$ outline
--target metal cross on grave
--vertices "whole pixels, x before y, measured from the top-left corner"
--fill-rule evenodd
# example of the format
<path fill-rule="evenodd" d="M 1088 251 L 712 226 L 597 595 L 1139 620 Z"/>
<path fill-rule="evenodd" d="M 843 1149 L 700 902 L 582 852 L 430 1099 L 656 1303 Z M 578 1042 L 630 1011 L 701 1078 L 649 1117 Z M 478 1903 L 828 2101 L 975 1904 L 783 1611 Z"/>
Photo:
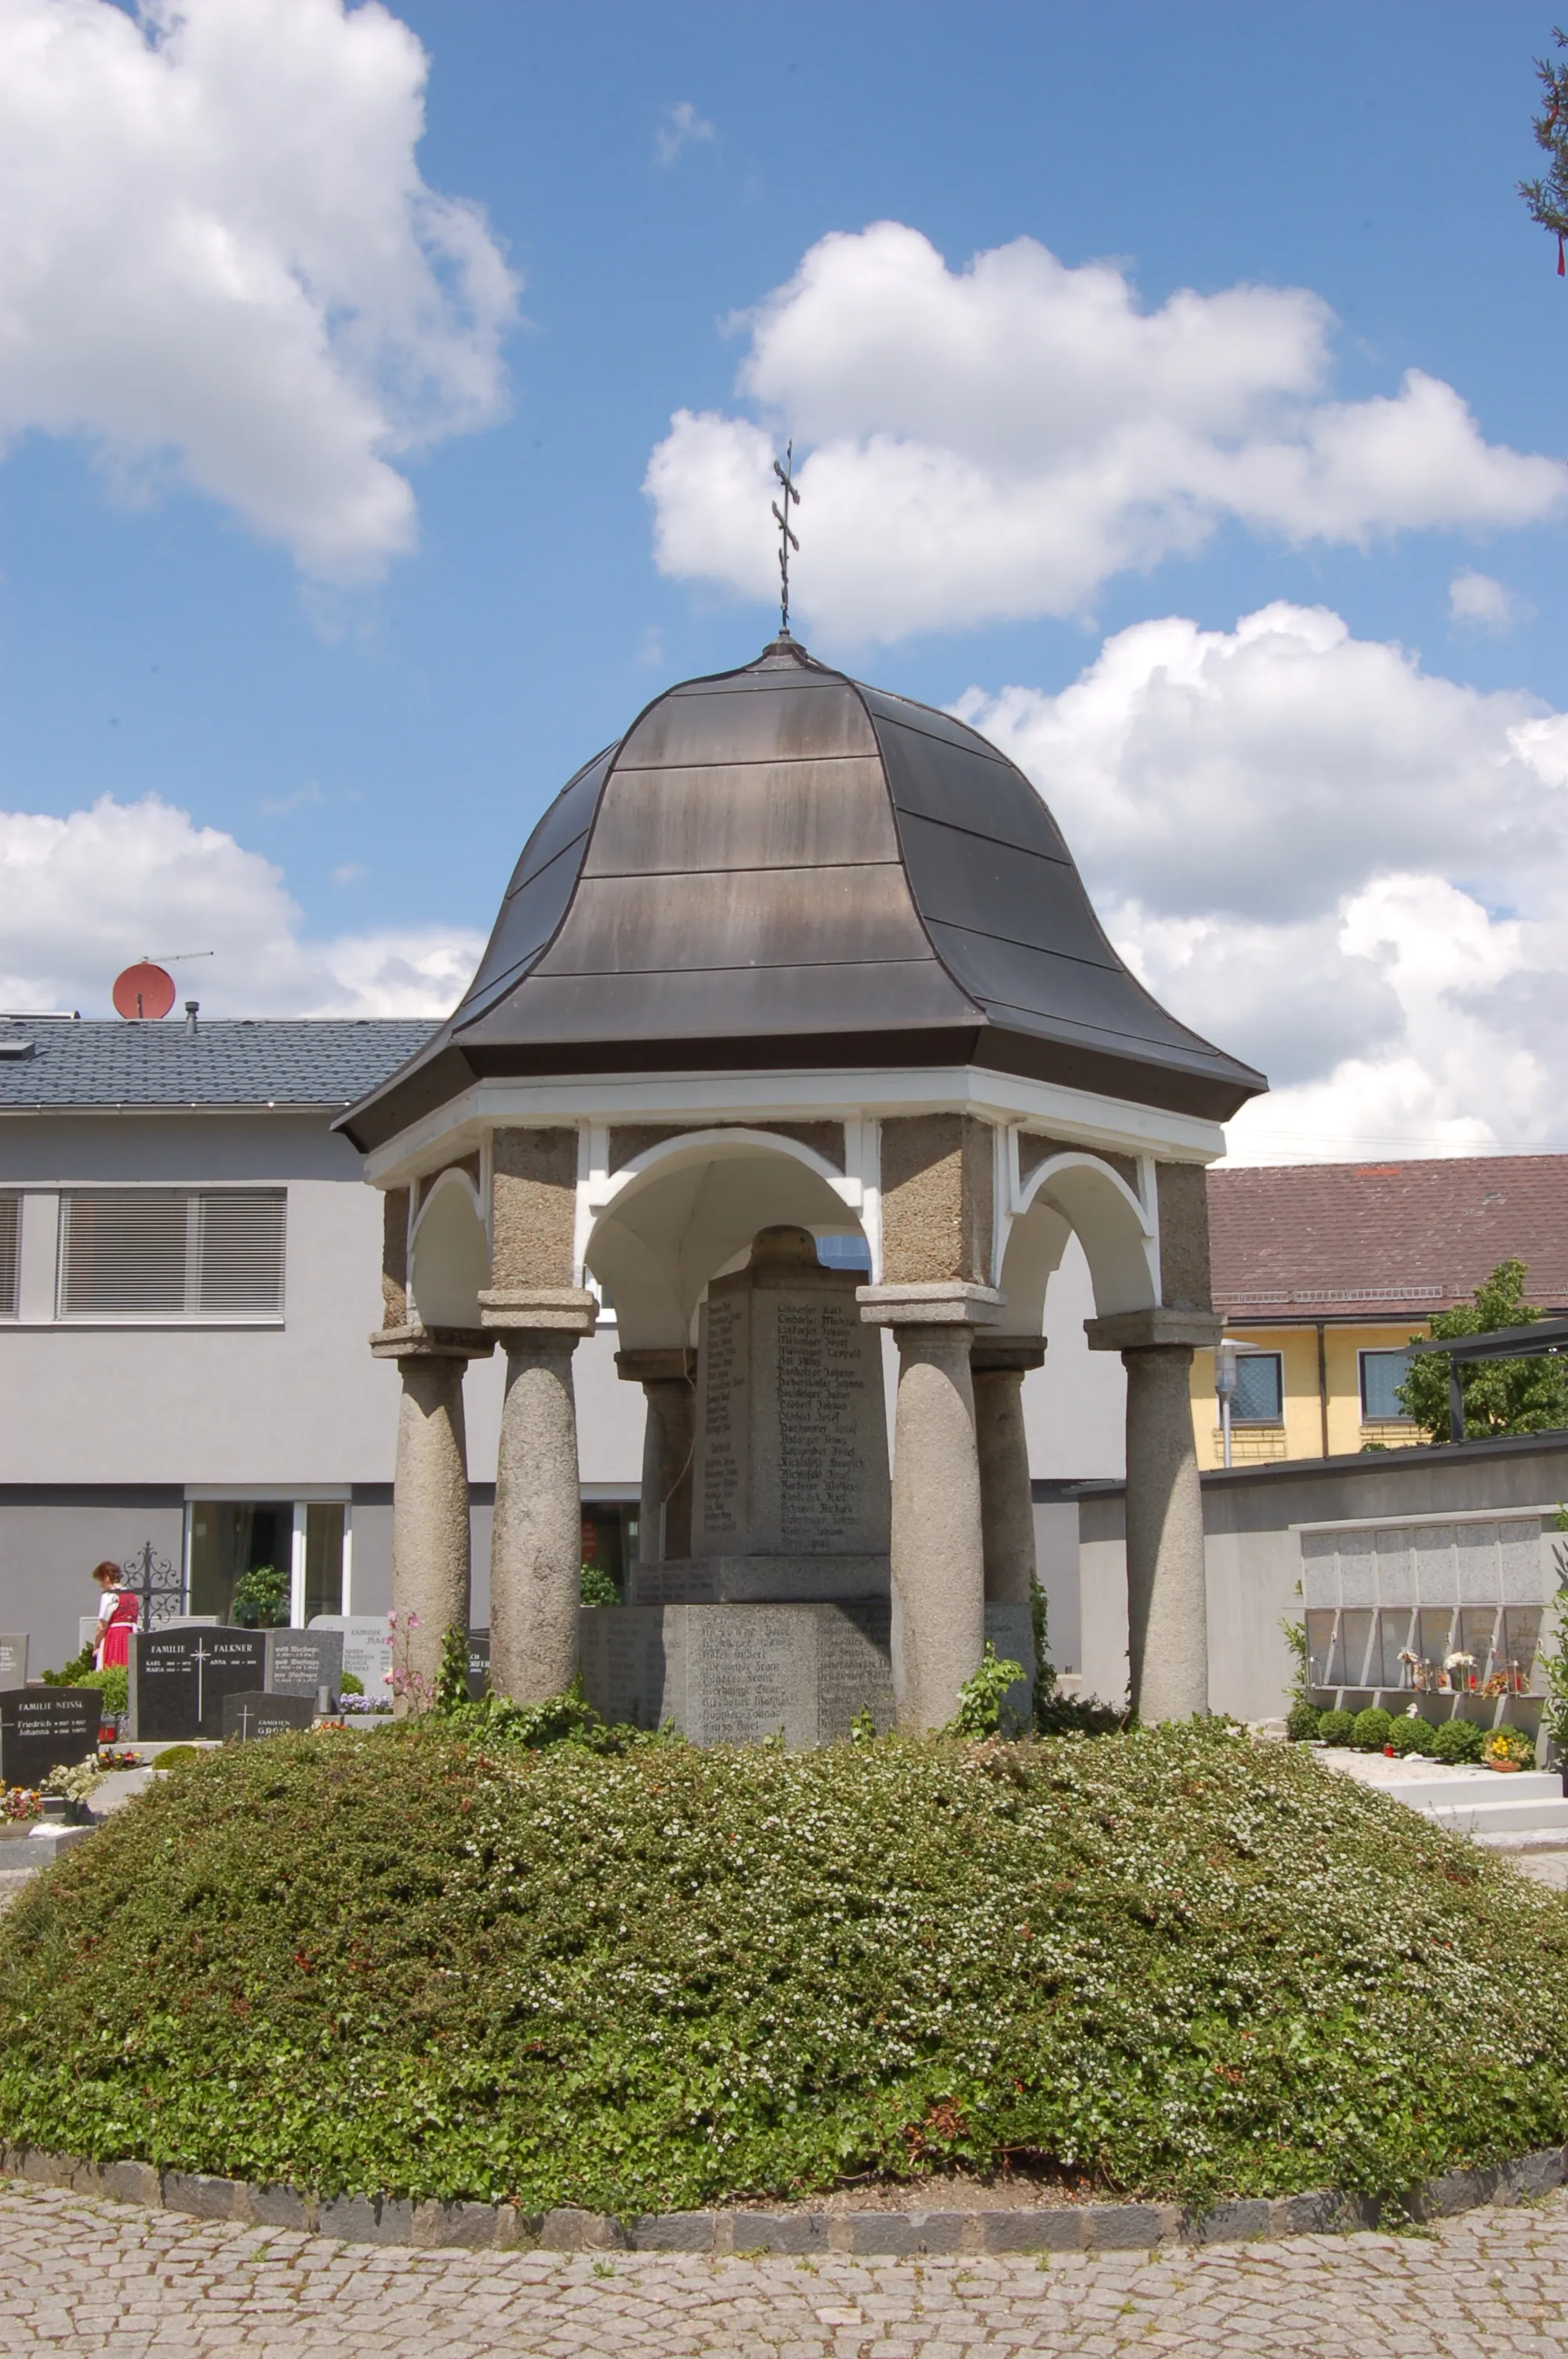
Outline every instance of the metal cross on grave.
<path fill-rule="evenodd" d="M 773 470 L 782 488 L 783 508 L 775 499 L 771 510 L 781 529 L 779 559 L 781 576 L 781 636 L 789 638 L 789 556 L 792 549 L 798 553 L 800 545 L 789 523 L 790 504 L 800 505 L 801 495 L 793 483 L 793 442 L 792 439 L 787 444 L 784 462 L 773 462 Z"/>
<path fill-rule="evenodd" d="M 203 1673 L 205 1662 L 211 1658 L 206 1650 L 202 1638 L 199 1636 L 193 1657 L 197 1669 L 198 1684 L 197 1692 L 197 1724 L 200 1731 L 203 1715 Z"/>

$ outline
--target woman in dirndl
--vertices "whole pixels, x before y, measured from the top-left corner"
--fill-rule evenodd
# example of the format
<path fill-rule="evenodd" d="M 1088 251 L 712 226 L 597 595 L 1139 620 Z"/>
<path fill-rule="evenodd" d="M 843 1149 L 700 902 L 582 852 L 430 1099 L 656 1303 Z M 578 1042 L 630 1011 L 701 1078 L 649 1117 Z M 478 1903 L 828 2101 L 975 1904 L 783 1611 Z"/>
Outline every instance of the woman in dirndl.
<path fill-rule="evenodd" d="M 113 1561 L 105 1560 L 95 1566 L 92 1576 L 101 1588 L 97 1635 L 93 1650 L 93 1669 L 125 1668 L 128 1662 L 128 1636 L 139 1620 L 139 1598 L 135 1591 L 120 1589 L 121 1571 Z"/>

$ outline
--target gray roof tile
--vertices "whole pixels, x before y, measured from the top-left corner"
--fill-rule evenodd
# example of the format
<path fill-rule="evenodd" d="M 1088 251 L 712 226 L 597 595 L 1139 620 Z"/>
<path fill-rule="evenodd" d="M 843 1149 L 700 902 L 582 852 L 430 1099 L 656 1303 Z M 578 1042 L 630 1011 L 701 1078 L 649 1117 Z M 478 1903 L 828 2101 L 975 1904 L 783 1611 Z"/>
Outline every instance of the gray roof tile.
<path fill-rule="evenodd" d="M 425 1019 L 202 1019 L 193 1036 L 182 1021 L 91 1021 L 0 1019 L 0 1112 L 55 1108 L 346 1105 L 380 1084 L 423 1045 L 434 1027 Z"/>

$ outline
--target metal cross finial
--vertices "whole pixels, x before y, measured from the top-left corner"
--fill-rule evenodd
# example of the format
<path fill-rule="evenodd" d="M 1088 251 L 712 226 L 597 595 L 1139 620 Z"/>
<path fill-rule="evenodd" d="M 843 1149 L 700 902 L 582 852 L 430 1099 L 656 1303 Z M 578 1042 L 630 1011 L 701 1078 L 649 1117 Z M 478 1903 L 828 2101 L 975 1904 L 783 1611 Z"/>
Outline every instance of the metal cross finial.
<path fill-rule="evenodd" d="M 790 503 L 799 506 L 801 495 L 793 482 L 793 443 L 792 440 L 786 445 L 785 462 L 773 462 L 774 473 L 782 487 L 784 507 L 775 500 L 771 510 L 781 529 L 779 559 L 781 576 L 781 636 L 789 637 L 789 553 L 792 549 L 798 554 L 800 544 L 789 523 Z"/>

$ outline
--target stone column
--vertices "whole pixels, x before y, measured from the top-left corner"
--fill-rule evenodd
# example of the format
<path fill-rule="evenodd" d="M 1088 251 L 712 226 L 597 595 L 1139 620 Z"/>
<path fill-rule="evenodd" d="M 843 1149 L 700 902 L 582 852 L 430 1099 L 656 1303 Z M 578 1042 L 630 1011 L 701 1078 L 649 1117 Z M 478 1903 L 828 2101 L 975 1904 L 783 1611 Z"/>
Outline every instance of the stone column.
<path fill-rule="evenodd" d="M 1131 1702 L 1140 1718 L 1151 1723 L 1187 1717 L 1208 1710 L 1206 1580 L 1202 1500 L 1195 1443 L 1190 1388 L 1192 1352 L 1218 1343 L 1222 1322 L 1211 1313 L 1173 1308 L 1111 1315 L 1085 1322 L 1091 1348 L 1120 1351 L 1127 1372 L 1126 1544 Z"/>
<path fill-rule="evenodd" d="M 681 1560 L 691 1556 L 693 1472 L 697 1353 L 686 1347 L 622 1350 L 615 1355 L 620 1378 L 643 1384 L 646 1407 L 639 1517 L 638 1562 L 650 1566 L 663 1560 Z"/>
<path fill-rule="evenodd" d="M 856 1294 L 867 1322 L 893 1328 L 900 1357 L 892 1473 L 891 1540 L 892 1677 L 899 1727 L 914 1734 L 939 1727 L 955 1716 L 960 1686 L 975 1672 L 983 1654 L 985 1583 L 981 1494 L 970 1357 L 974 1328 L 999 1314 L 1003 1299 L 991 1289 L 958 1280 L 863 1287 Z"/>
<path fill-rule="evenodd" d="M 393 1578 L 395 1709 L 401 1715 L 426 1708 L 436 1683 L 447 1628 L 470 1629 L 470 1525 L 462 1386 L 467 1362 L 492 1353 L 493 1339 L 477 1332 L 404 1326 L 382 1330 L 371 1338 L 373 1355 L 397 1363 L 402 1385 L 394 1491 Z"/>
<path fill-rule="evenodd" d="M 984 1556 L 984 1594 L 987 1603 L 1031 1604 L 1035 1571 L 1034 1527 L 1027 1440 L 1021 1399 L 1025 1373 L 1044 1364 L 1044 1342 L 981 1334 L 976 1336 L 971 1354 L 981 1502 Z"/>
<path fill-rule="evenodd" d="M 598 1305 L 586 1288 L 492 1288 L 480 1293 L 483 1322 L 505 1345 L 507 1374 L 498 1459 L 492 1548 L 490 1680 L 492 1691 L 523 1703 L 541 1702 L 568 1688 L 578 1670 L 581 1510 L 571 1357 L 579 1340 L 593 1331 Z"/>

